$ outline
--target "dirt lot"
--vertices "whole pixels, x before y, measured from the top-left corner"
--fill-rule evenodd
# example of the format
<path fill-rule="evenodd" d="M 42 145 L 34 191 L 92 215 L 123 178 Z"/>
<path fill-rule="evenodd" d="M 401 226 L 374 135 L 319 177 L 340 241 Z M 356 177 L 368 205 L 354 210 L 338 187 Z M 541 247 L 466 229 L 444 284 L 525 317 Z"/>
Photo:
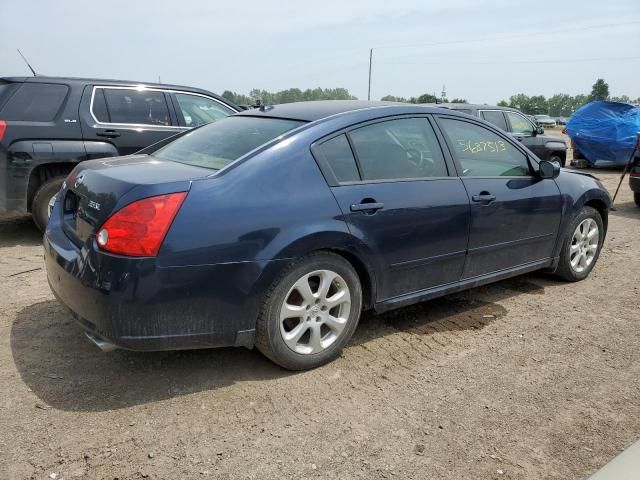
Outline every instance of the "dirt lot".
<path fill-rule="evenodd" d="M 118 351 L 104 355 L 86 340 L 81 331 L 51 296 L 43 269 L 40 236 L 27 218 L 0 222 L 0 476 L 4 478 L 156 478 L 161 479 L 208 478 L 258 479 L 297 478 L 582 479 L 640 437 L 640 258 L 637 247 L 640 210 L 634 206 L 628 186 L 624 184 L 618 210 L 611 214 L 609 232 L 600 261 L 588 280 L 575 284 L 561 283 L 542 274 L 533 274 L 382 315 L 365 314 L 354 339 L 338 361 L 314 371 L 292 374 L 274 366 L 255 351 L 237 349 L 147 354 Z M 620 172 L 596 172 L 613 191 Z"/>

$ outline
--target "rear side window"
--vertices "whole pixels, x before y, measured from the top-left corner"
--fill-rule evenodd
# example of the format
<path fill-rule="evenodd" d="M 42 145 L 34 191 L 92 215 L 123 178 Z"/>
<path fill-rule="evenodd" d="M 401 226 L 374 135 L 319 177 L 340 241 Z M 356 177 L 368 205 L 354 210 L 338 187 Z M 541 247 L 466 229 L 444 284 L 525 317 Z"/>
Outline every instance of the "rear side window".
<path fill-rule="evenodd" d="M 502 111 L 482 111 L 481 114 L 483 119 L 496 126 L 504 131 L 508 131 L 506 121 Z"/>
<path fill-rule="evenodd" d="M 434 177 L 446 177 L 448 173 L 443 155 L 433 129 L 425 118 L 406 118 L 386 121 L 369 125 L 350 132 L 350 136 L 357 156 L 363 180 L 381 180 L 404 179 Z"/>
<path fill-rule="evenodd" d="M 169 112 L 164 93 L 163 92 L 143 89 L 123 89 L 106 88 L 102 89 L 96 89 L 96 94 L 94 97 L 94 103 L 98 92 L 104 89 L 104 97 L 106 101 L 106 106 L 111 123 L 151 125 L 164 126 L 170 125 L 170 119 Z"/>
<path fill-rule="evenodd" d="M 180 137 L 154 153 L 153 156 L 161 159 L 218 170 L 224 167 L 254 149 L 305 123 L 300 121 L 265 117 L 231 116 L 196 129 Z"/>
<path fill-rule="evenodd" d="M 0 113 L 0 117 L 4 120 L 42 122 L 48 122 L 53 120 L 62 107 L 68 91 L 67 85 L 54 84 L 32 83 L 24 83 L 20 88 L 9 100 Z"/>
<path fill-rule="evenodd" d="M 329 173 L 328 177 L 332 177 L 339 183 L 359 181 L 360 177 L 355 160 L 346 136 L 343 134 L 324 142 L 316 147 L 313 152 L 319 157 L 318 159 L 322 166 L 323 171 Z"/>

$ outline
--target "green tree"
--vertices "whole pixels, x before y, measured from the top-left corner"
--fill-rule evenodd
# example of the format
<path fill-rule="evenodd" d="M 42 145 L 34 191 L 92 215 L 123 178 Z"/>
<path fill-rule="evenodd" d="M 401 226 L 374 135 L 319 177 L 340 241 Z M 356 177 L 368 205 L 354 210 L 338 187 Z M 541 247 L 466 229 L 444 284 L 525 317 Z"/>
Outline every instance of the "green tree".
<path fill-rule="evenodd" d="M 497 103 L 497 106 L 507 107 L 509 106 L 509 102 L 505 101 L 506 100 L 502 100 Z"/>
<path fill-rule="evenodd" d="M 572 97 L 567 94 L 556 94 L 548 99 L 548 114 L 555 117 L 560 116 L 567 117 L 572 114 Z"/>
<path fill-rule="evenodd" d="M 245 104 L 252 104 L 253 100 L 248 96 L 227 90 L 225 90 L 221 96 L 225 98 L 238 105 Z"/>
<path fill-rule="evenodd" d="M 509 99 L 509 106 L 517 109 L 525 113 L 529 113 L 530 103 L 530 98 L 527 94 L 519 93 L 521 94 L 512 95 Z"/>
<path fill-rule="evenodd" d="M 456 103 L 465 104 L 469 102 L 465 99 L 461 98 L 455 98 L 451 100 L 451 103 Z"/>
<path fill-rule="evenodd" d="M 414 99 L 413 97 L 411 103 L 435 103 L 439 101 L 438 97 L 434 95 L 430 94 L 423 94 L 413 101 Z"/>
<path fill-rule="evenodd" d="M 607 100 L 609 96 L 609 87 L 605 80 L 598 78 L 592 87 L 590 98 L 591 101 L 603 100 Z"/>
<path fill-rule="evenodd" d="M 530 97 L 529 111 L 524 113 L 533 115 L 538 114 L 546 114 L 548 111 L 548 103 L 546 99 L 543 95 L 534 96 Z"/>
<path fill-rule="evenodd" d="M 627 95 L 623 95 L 619 97 L 612 97 L 611 96 L 610 101 L 614 102 L 625 103 L 630 103 L 630 97 L 627 96 Z"/>
<path fill-rule="evenodd" d="M 400 102 L 404 103 L 408 103 L 411 101 L 410 100 L 404 97 L 399 97 L 392 95 L 387 95 L 383 97 L 382 96 L 381 101 Z"/>

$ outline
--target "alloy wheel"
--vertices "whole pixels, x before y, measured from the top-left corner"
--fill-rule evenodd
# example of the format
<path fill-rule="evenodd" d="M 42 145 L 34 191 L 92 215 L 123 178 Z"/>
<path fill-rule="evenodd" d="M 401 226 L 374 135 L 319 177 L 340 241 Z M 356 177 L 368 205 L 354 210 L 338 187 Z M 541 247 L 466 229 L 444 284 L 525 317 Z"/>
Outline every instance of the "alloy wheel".
<path fill-rule="evenodd" d="M 293 351 L 300 354 L 316 354 L 330 347 L 340 336 L 348 323 L 351 306 L 351 292 L 345 280 L 337 273 L 330 270 L 318 270 L 304 275 L 295 282 L 286 295 L 280 310 L 280 332 L 285 343 Z"/>
<path fill-rule="evenodd" d="M 599 241 L 599 229 L 595 220 L 591 218 L 587 218 L 578 225 L 573 235 L 570 247 L 570 263 L 573 270 L 577 273 L 581 273 L 591 266 L 594 260 L 598 249 Z"/>

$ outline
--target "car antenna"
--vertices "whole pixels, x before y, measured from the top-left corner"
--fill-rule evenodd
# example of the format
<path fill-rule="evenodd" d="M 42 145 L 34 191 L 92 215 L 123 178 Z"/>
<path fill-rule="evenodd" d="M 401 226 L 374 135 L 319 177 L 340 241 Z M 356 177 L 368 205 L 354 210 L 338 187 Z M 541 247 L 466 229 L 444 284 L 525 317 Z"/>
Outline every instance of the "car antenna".
<path fill-rule="evenodd" d="M 24 56 L 20 50 L 21 49 L 17 49 L 17 51 L 33 74 L 34 77 L 38 76 L 34 69 L 32 67 L 29 63 L 25 56 Z"/>

